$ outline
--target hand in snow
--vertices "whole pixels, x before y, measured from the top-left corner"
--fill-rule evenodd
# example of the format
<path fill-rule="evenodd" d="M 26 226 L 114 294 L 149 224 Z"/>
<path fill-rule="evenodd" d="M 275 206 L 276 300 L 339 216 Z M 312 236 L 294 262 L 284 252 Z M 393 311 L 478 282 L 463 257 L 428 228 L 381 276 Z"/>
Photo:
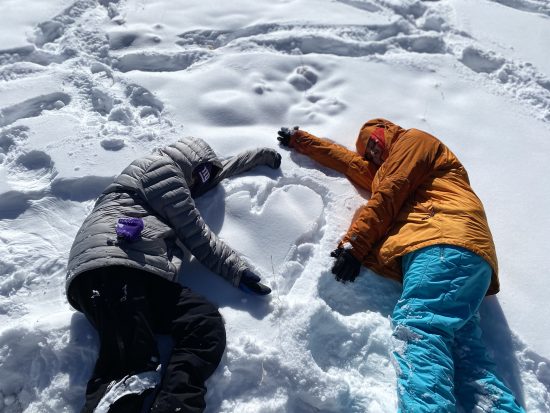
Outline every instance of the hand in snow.
<path fill-rule="evenodd" d="M 250 294 L 263 295 L 267 295 L 271 293 L 271 289 L 265 285 L 260 282 L 261 278 L 250 270 L 246 269 L 241 276 L 241 280 L 239 284 L 239 289 L 245 292 Z"/>
<path fill-rule="evenodd" d="M 278 136 L 277 138 L 281 145 L 286 146 L 288 147 L 290 144 L 290 140 L 293 134 L 298 130 L 299 130 L 299 126 L 295 126 L 291 129 L 287 127 L 281 127 L 281 128 L 278 132 Z"/>
<path fill-rule="evenodd" d="M 361 264 L 352 254 L 350 250 L 346 249 L 340 247 L 335 250 L 331 252 L 331 256 L 336 259 L 331 271 L 335 276 L 336 280 L 341 282 L 346 283 L 347 281 L 354 282 L 356 278 L 360 271 Z"/>
<path fill-rule="evenodd" d="M 273 163 L 269 165 L 272 169 L 277 169 L 280 167 L 282 158 L 280 154 L 276 152 L 275 153 L 273 160 Z"/>

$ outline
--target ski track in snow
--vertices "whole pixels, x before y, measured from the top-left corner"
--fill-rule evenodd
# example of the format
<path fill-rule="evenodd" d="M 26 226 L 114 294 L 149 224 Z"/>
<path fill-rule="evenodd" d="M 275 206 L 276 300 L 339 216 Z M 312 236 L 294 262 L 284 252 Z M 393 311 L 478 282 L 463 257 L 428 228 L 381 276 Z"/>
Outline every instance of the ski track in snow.
<path fill-rule="evenodd" d="M 32 45 L 0 51 L 0 84 L 24 86 L 27 96 L 0 109 L 0 211 L 0 411 L 7 413 L 77 411 L 97 352 L 97 338 L 81 314 L 69 313 L 63 295 L 64 269 L 72 239 L 81 221 L 92 206 L 92 201 L 112 178 L 111 174 L 79 174 L 78 160 L 93 141 L 107 154 L 137 148 L 141 154 L 178 137 L 179 129 L 162 99 L 123 75 L 129 72 L 174 72 L 200 68 L 225 55 L 253 52 L 298 56 L 311 54 L 368 58 L 378 61 L 402 60 L 407 65 L 407 55 L 430 54 L 453 56 L 464 78 L 477 79 L 496 93 L 504 91 L 538 114 L 543 121 L 550 122 L 550 81 L 527 62 L 510 60 L 477 44 L 474 39 L 450 26 L 445 1 L 338 0 L 343 6 L 355 8 L 358 13 L 376 13 L 389 18 L 390 23 L 355 25 L 291 23 L 262 23 L 232 30 L 184 30 L 170 46 L 153 29 L 128 29 L 124 24 L 124 2 L 79 0 L 50 20 L 40 23 Z M 352 290 L 332 281 L 327 253 L 339 235 L 334 228 L 346 226 L 337 210 L 353 211 L 362 202 L 351 192 L 335 196 L 326 181 L 329 171 L 295 170 L 296 175 L 274 174 L 265 178 L 252 173 L 228 182 L 205 198 L 226 204 L 225 226 L 253 242 L 288 244 L 285 256 L 267 257 L 259 265 L 275 291 L 263 322 L 273 326 L 273 341 L 259 344 L 245 332 L 234 332 L 239 341 L 229 343 L 225 359 L 211 380 L 207 398 L 209 412 L 253 411 L 260 402 L 263 412 L 393 412 L 396 398 L 391 391 L 395 378 L 389 355 L 391 336 L 388 317 L 399 294 L 399 286 L 365 271 Z M 550 363 L 530 350 L 519 339 L 511 338 L 509 359 L 499 359 L 501 369 L 522 365 L 521 377 L 511 376 L 532 412 L 549 411 Z M 84 112 L 86 117 L 75 151 L 74 174 L 59 173 L 54 147 L 40 141 L 34 119 L 61 116 L 80 118 Z M 344 111 L 346 103 L 314 91 L 320 76 L 316 67 L 300 64 L 287 77 L 288 86 L 304 93 L 304 101 L 332 117 Z M 198 100 L 222 126 L 245 125 L 254 121 L 244 109 L 213 104 L 221 95 L 205 96 Z M 550 16 L 549 4 L 541 0 L 493 0 L 505 6 Z M 56 90 L 28 92 L 33 80 L 46 75 L 59 79 Z M 262 233 L 261 222 L 265 219 L 279 219 L 287 235 Z M 198 203 L 215 231 L 217 215 L 205 201 Z M 276 205 L 293 204 L 298 214 L 291 218 L 277 213 Z M 30 318 L 32 308 L 44 304 L 50 310 L 41 321 Z M 312 288 L 320 296 L 313 307 L 299 297 Z M 493 348 L 510 332 L 492 330 Z M 260 95 L 269 90 L 269 84 L 259 82 L 253 92 Z M 301 104 L 281 110 L 280 118 L 301 108 Z M 498 304 L 485 310 L 498 321 Z M 107 33 L 97 22 L 114 21 Z M 244 227 L 253 215 L 258 223 L 252 228 Z M 64 321 L 64 328 L 54 327 L 58 316 Z M 33 219 L 34 233 L 23 233 Z M 28 296 L 36 290 L 43 292 L 43 298 Z M 251 215 L 239 218 L 238 213 L 249 210 Z M 312 219 L 299 219 L 301 213 Z"/>

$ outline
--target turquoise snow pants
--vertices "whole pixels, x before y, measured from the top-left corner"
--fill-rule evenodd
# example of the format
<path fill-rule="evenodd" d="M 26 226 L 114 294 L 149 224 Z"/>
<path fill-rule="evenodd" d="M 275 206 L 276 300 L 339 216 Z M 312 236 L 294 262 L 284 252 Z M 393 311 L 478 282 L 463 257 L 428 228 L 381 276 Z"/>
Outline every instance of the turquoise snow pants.
<path fill-rule="evenodd" d="M 493 362 L 489 359 L 482 341 L 478 310 L 490 283 L 492 269 L 486 261 L 474 253 L 462 248 L 448 245 L 437 245 L 418 250 L 404 256 L 402 263 L 404 277 L 402 295 L 394 310 L 393 317 L 394 356 L 398 382 L 399 413 L 446 412 L 456 412 L 457 399 L 466 412 L 476 411 L 489 412 L 524 412 L 506 385 L 495 375 Z"/>

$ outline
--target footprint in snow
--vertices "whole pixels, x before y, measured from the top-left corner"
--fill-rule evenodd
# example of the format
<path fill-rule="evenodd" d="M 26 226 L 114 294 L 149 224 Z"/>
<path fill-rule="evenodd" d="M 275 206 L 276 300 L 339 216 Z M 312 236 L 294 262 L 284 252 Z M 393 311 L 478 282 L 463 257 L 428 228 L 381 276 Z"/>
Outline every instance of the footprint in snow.
<path fill-rule="evenodd" d="M 286 80 L 295 88 L 300 91 L 304 91 L 309 89 L 317 83 L 318 77 L 317 73 L 311 68 L 307 66 L 299 66 Z"/>
<path fill-rule="evenodd" d="M 68 94 L 61 92 L 56 92 L 35 97 L 19 103 L 9 106 L 0 109 L 0 127 L 6 126 L 24 118 L 36 117 L 42 114 L 43 111 L 48 110 L 58 110 L 69 104 L 71 100 L 70 96 Z"/>
<path fill-rule="evenodd" d="M 460 61 L 472 70 L 478 73 L 491 73 L 496 71 L 502 67 L 504 63 L 504 59 L 497 56 L 493 53 L 485 52 L 471 46 L 467 46 L 463 51 Z"/>

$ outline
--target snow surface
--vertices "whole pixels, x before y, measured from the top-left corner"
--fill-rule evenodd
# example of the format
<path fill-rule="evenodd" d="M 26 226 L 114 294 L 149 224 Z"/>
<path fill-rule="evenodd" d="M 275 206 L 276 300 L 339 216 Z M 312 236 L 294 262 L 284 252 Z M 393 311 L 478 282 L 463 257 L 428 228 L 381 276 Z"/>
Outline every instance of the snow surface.
<path fill-rule="evenodd" d="M 550 307 L 548 303 L 548 231 L 550 227 L 550 138 L 550 6 L 546 0 L 235 0 L 226 2 L 149 0 L 48 0 L 0 0 L 0 313 L 0 412 L 76 412 L 83 403 L 84 388 L 97 354 L 97 336 L 83 316 L 70 308 L 64 296 L 65 267 L 72 239 L 97 196 L 116 174 L 135 158 L 187 134 L 205 138 L 222 157 L 256 146 L 278 147 L 275 137 L 278 127 L 296 125 L 351 148 L 362 122 L 374 117 L 386 117 L 405 127 L 419 127 L 443 139 L 465 164 L 476 192 L 484 202 L 499 254 L 502 292 L 483 303 L 482 314 L 486 342 L 501 372 L 529 412 L 550 412 Z M 390 361 L 391 331 L 389 318 L 401 287 L 364 269 L 355 284 L 341 285 L 331 277 L 329 254 L 368 195 L 358 192 L 343 176 L 319 166 L 305 157 L 280 148 L 283 160 L 280 172 L 263 168 L 228 181 L 198 201 L 207 223 L 262 271 L 264 281 L 274 289 L 270 299 L 264 300 L 242 294 L 193 260 L 184 262 L 180 280 L 219 305 L 226 322 L 229 343 L 223 362 L 208 383 L 207 412 L 306 412 L 392 412 L 396 411 L 395 374 Z"/>

